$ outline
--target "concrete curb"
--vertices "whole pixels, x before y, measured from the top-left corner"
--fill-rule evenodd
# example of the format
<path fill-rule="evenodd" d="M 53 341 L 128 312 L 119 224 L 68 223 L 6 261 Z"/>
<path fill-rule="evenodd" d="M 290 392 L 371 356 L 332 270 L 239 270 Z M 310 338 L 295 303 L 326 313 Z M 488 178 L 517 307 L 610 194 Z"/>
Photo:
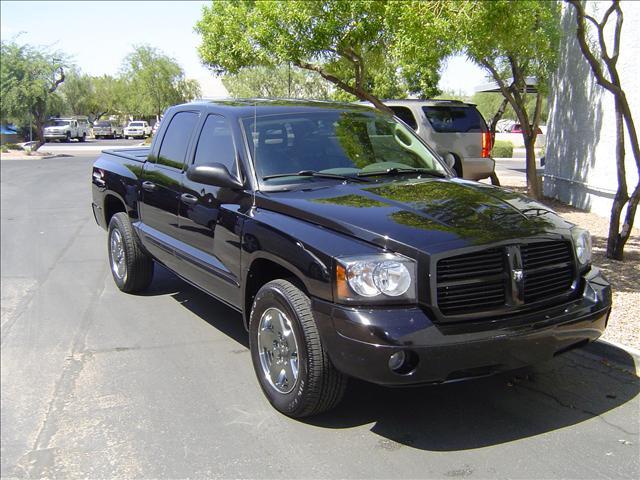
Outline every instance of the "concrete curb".
<path fill-rule="evenodd" d="M 640 350 L 633 347 L 602 339 L 598 339 L 597 341 L 590 343 L 580 350 L 588 355 L 614 363 L 623 370 L 640 377 Z M 631 363 L 627 357 L 631 357 Z"/>
<path fill-rule="evenodd" d="M 66 154 L 49 154 L 41 156 L 30 156 L 26 155 L 18 157 L 14 157 L 8 158 L 2 155 L 0 158 L 1 161 L 34 161 L 62 157 L 71 157 L 74 155 Z"/>

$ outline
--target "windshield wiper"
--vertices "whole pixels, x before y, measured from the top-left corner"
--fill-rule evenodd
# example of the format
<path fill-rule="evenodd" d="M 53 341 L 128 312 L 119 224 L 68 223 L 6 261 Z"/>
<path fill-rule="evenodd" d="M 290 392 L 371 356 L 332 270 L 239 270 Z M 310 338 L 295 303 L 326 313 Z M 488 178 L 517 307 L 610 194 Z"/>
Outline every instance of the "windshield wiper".
<path fill-rule="evenodd" d="M 343 175 L 331 173 L 326 172 L 326 173 L 310 170 L 303 170 L 298 172 L 275 174 L 269 175 L 262 177 L 262 180 L 267 180 L 276 178 L 280 178 L 292 176 L 316 177 L 323 178 L 341 179 L 342 180 L 361 182 L 367 182 L 364 179 L 349 175 Z"/>
<path fill-rule="evenodd" d="M 441 178 L 446 178 L 446 174 L 442 172 L 435 170 L 423 168 L 418 168 L 412 167 L 406 166 L 408 167 L 399 168 L 395 167 L 384 170 L 367 172 L 361 172 L 357 174 L 358 177 L 369 176 L 375 176 L 394 175 L 406 173 L 418 173 L 436 177 Z"/>

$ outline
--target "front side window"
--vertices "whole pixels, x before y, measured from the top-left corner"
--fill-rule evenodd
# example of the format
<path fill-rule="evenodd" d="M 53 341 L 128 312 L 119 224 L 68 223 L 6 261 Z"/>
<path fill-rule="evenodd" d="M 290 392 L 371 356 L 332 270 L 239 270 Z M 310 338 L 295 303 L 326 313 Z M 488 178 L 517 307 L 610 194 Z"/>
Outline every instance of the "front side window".
<path fill-rule="evenodd" d="M 184 162 L 186 153 L 193 130 L 198 119 L 198 114 L 195 112 L 177 112 L 172 118 L 163 138 L 157 160 L 158 164 L 178 169 L 182 169 Z"/>
<path fill-rule="evenodd" d="M 237 175 L 236 155 L 231 128 L 228 121 L 224 117 L 217 115 L 209 115 L 205 122 L 199 137 L 195 153 L 194 164 L 220 163 L 224 165 L 232 175 Z"/>
<path fill-rule="evenodd" d="M 363 177 L 389 171 L 426 170 L 445 175 L 446 171 L 432 151 L 417 138 L 414 132 L 390 116 L 374 112 L 328 110 L 305 113 L 293 113 L 244 118 L 242 123 L 249 145 L 257 175 L 265 185 L 327 180 L 326 176 L 291 176 L 284 179 L 284 173 L 313 172 L 342 176 Z"/>

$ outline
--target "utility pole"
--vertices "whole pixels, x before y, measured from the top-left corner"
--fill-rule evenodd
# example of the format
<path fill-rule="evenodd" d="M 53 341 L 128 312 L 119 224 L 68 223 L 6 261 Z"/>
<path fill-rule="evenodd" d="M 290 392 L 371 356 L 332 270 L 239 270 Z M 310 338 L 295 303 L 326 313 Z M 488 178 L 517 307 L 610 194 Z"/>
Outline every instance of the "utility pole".
<path fill-rule="evenodd" d="M 288 98 L 291 98 L 291 62 L 288 62 Z"/>

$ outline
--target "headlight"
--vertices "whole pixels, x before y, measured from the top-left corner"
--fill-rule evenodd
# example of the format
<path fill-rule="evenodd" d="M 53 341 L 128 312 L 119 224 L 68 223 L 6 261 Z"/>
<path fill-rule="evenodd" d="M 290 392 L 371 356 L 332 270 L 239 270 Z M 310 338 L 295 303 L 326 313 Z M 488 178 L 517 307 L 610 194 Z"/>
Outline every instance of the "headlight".
<path fill-rule="evenodd" d="M 338 298 L 345 301 L 379 301 L 400 300 L 405 303 L 415 301 L 415 277 L 416 267 L 414 261 L 405 257 L 394 254 L 373 255 L 338 258 L 336 268 L 336 288 Z"/>
<path fill-rule="evenodd" d="M 571 231 L 577 260 L 581 267 L 591 264 L 591 252 L 592 248 L 590 235 L 588 231 L 577 227 L 574 227 Z"/>

